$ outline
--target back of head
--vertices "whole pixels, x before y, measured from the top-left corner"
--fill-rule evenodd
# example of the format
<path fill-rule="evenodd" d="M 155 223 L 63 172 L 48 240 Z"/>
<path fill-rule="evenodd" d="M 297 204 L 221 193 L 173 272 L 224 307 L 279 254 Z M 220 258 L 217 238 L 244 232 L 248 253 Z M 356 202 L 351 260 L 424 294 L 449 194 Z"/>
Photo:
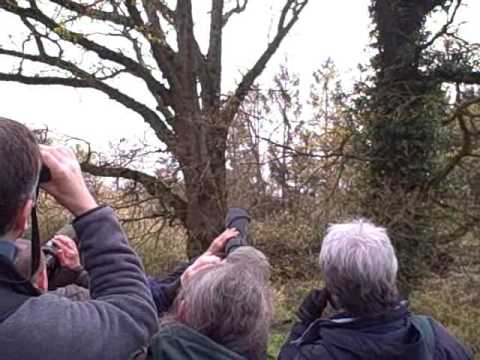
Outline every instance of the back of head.
<path fill-rule="evenodd" d="M 32 133 L 23 125 L 19 123 L 8 119 L 0 118 L 0 163 L 2 167 L 0 174 L 0 236 L 4 235 L 9 232 L 14 224 L 17 213 L 25 204 L 27 200 L 33 197 L 40 170 L 41 157 L 37 143 Z"/>
<path fill-rule="evenodd" d="M 354 316 L 366 316 L 378 314 L 388 310 L 396 303 L 398 296 L 396 284 L 396 278 L 398 267 L 397 259 L 392 245 L 385 229 L 365 221 L 359 220 L 351 223 L 331 225 L 323 241 L 320 257 L 320 263 L 323 271 L 327 289 L 331 293 L 334 304 Z"/>
<path fill-rule="evenodd" d="M 177 318 L 187 325 L 232 351 L 243 355 L 248 354 L 249 359 L 261 359 L 265 357 L 270 322 L 272 314 L 272 309 L 270 291 L 263 274 L 260 276 L 251 271 L 246 271 L 244 265 L 240 263 L 227 263 L 197 274 L 190 280 L 177 298 L 182 300 L 181 304 L 177 302 Z"/>
<path fill-rule="evenodd" d="M 268 281 L 270 277 L 270 265 L 266 256 L 262 252 L 255 248 L 251 246 L 242 246 L 237 248 L 229 254 L 226 258 L 226 262 L 229 264 L 237 264 L 242 265 L 245 270 L 251 271 L 254 276 L 258 276 L 260 280 L 262 279 Z"/>

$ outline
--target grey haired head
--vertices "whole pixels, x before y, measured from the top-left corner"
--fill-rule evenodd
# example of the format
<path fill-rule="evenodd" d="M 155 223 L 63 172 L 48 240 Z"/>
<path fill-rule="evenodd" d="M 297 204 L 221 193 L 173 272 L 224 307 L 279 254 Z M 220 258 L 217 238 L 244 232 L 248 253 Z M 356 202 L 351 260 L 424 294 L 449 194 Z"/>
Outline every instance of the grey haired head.
<path fill-rule="evenodd" d="M 268 262 L 262 253 L 252 248 L 243 247 L 235 250 L 224 263 L 194 275 L 178 295 L 170 317 L 161 322 L 168 323 L 173 319 L 182 322 L 218 343 L 239 354 L 248 354 L 248 359 L 265 359 L 270 323 L 273 316 L 272 296 L 267 279 Z"/>
<path fill-rule="evenodd" d="M 363 220 L 358 220 L 350 223 L 331 225 L 328 229 L 322 245 L 320 256 L 320 264 L 322 268 L 327 288 L 331 293 L 334 303 L 339 307 L 355 316 L 373 315 L 384 312 L 395 304 L 398 298 L 396 283 L 398 264 L 394 249 L 385 229 Z"/>

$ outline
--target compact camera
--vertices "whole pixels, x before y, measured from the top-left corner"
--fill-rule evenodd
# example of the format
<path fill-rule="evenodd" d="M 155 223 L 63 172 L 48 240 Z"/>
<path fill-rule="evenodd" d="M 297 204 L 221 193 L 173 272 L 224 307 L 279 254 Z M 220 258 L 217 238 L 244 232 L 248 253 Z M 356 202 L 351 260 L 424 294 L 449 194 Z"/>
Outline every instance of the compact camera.
<path fill-rule="evenodd" d="M 42 252 L 44 253 L 45 257 L 46 267 L 48 275 L 49 274 L 56 271 L 60 265 L 59 259 L 58 258 L 56 254 L 58 250 L 58 248 L 56 244 L 51 240 L 49 240 L 42 248 Z"/>

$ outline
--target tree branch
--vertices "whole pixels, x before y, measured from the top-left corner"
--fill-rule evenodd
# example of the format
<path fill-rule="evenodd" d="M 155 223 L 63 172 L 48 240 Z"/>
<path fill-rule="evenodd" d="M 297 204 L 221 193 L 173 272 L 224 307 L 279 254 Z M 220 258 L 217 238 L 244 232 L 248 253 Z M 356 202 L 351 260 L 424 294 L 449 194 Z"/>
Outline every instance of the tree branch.
<path fill-rule="evenodd" d="M 91 5 L 87 5 L 83 4 L 70 0 L 49 0 L 81 16 L 85 16 L 95 20 L 104 21 L 108 21 L 118 25 L 133 28 L 135 25 L 134 21 L 130 18 L 119 14 L 114 12 L 108 12 L 96 9 L 94 6 L 95 4 Z"/>
<path fill-rule="evenodd" d="M 431 180 L 428 182 L 427 187 L 430 188 L 437 184 L 447 177 L 460 163 L 462 159 L 472 154 L 472 142 L 471 135 L 467 127 L 463 114 L 460 114 L 457 116 L 459 127 L 462 133 L 463 141 L 461 148 L 458 151 L 451 159 L 437 174 L 433 176 Z"/>
<path fill-rule="evenodd" d="M 472 72 L 457 71 L 446 69 L 444 67 L 440 67 L 435 69 L 430 77 L 434 80 L 435 79 L 439 79 L 445 82 L 454 83 L 458 83 L 474 85 L 480 85 L 480 71 L 470 71 Z"/>
<path fill-rule="evenodd" d="M 92 175 L 97 176 L 105 177 L 122 178 L 134 181 L 143 185 L 149 194 L 156 197 L 163 203 L 167 205 L 173 209 L 177 218 L 185 224 L 186 218 L 187 204 L 185 200 L 174 192 L 169 186 L 162 182 L 162 180 L 158 178 L 141 172 L 136 170 L 120 167 L 115 167 L 99 166 L 84 162 L 81 165 L 82 170 Z"/>
<path fill-rule="evenodd" d="M 165 0 L 151 0 L 155 5 L 157 9 L 167 21 L 170 25 L 175 25 L 175 20 L 176 16 L 174 11 L 167 6 L 164 1 Z"/>
<path fill-rule="evenodd" d="M 420 51 L 426 49 L 432 45 L 438 39 L 445 34 L 446 34 L 449 28 L 453 23 L 456 17 L 457 13 L 459 9 L 462 4 L 462 0 L 457 0 L 457 2 L 452 14 L 447 20 L 446 22 L 438 32 L 428 41 L 420 47 Z"/>
<path fill-rule="evenodd" d="M 89 88 L 92 86 L 87 81 L 73 78 L 66 78 L 50 76 L 41 77 L 37 76 L 26 76 L 19 74 L 14 74 L 0 73 L 0 81 L 6 81 L 17 82 L 30 85 L 60 85 L 73 87 L 80 88 Z"/>
<path fill-rule="evenodd" d="M 158 66 L 166 78 L 173 89 L 177 89 L 180 88 L 180 81 L 176 69 L 176 65 L 178 61 L 175 51 L 167 44 L 165 33 L 161 25 L 160 20 L 157 14 L 157 3 L 150 0 L 142 0 L 143 5 L 148 19 L 148 24 L 144 26 L 148 27 L 148 36 L 146 36 L 151 48 L 153 56 Z"/>
<path fill-rule="evenodd" d="M 193 21 L 191 0 L 177 0 L 176 17 L 176 25 L 178 49 L 178 57 L 182 60 L 180 64 L 181 70 L 181 86 L 184 93 L 184 100 L 195 106 L 197 112 L 199 110 L 196 77 L 195 44 L 195 38 L 193 30 Z"/>
<path fill-rule="evenodd" d="M 32 55 L 4 49 L 0 49 L 0 54 L 12 56 L 57 67 L 72 73 L 76 77 L 72 78 L 53 77 L 25 76 L 21 74 L 10 74 L 0 73 L 0 81 L 17 81 L 25 84 L 36 85 L 58 85 L 69 86 L 79 88 L 91 88 L 101 91 L 114 100 L 118 102 L 141 115 L 145 121 L 150 125 L 155 132 L 158 138 L 166 144 L 171 150 L 176 146 L 175 137 L 154 111 L 150 110 L 147 106 L 139 102 L 118 90 L 103 82 L 78 67 L 74 64 L 57 58 L 44 55 L 40 56 Z"/>
<path fill-rule="evenodd" d="M 308 4 L 309 0 L 287 0 L 282 10 L 277 28 L 277 32 L 274 38 L 252 68 L 244 76 L 233 95 L 229 97 L 223 112 L 226 120 L 231 122 L 241 103 L 244 99 L 256 79 L 263 71 L 271 58 L 278 49 L 281 43 L 295 23 L 298 21 L 300 14 L 307 4 Z M 286 19 L 290 14 L 291 16 L 289 20 Z"/>
<path fill-rule="evenodd" d="M 222 27 L 226 26 L 226 25 L 230 19 L 234 14 L 239 14 L 243 12 L 246 8 L 248 4 L 248 0 L 237 0 L 236 2 L 236 6 L 231 9 L 228 11 L 223 15 L 222 23 Z M 243 1 L 242 3 L 240 2 Z"/>
<path fill-rule="evenodd" d="M 223 25 L 223 16 L 224 0 L 212 0 L 212 4 L 210 21 L 210 25 L 209 48 L 208 48 L 206 64 L 207 68 L 207 75 L 203 84 L 202 89 L 203 101 L 205 106 L 212 107 L 219 104 L 220 96 L 222 60 L 221 58 L 222 50 L 222 43 L 223 33 L 222 29 Z"/>
<path fill-rule="evenodd" d="M 0 0 L 0 7 L 11 13 L 15 14 L 22 18 L 26 18 L 35 20 L 42 24 L 62 38 L 62 39 L 75 45 L 80 45 L 85 49 L 93 52 L 102 59 L 111 61 L 117 64 L 122 65 L 133 75 L 142 79 L 146 84 L 152 94 L 159 94 L 163 99 L 171 99 L 170 91 L 154 78 L 150 71 L 137 62 L 119 52 L 114 51 L 93 41 L 88 39 L 82 34 L 68 30 L 47 16 L 37 8 L 21 8 L 9 0 Z"/>

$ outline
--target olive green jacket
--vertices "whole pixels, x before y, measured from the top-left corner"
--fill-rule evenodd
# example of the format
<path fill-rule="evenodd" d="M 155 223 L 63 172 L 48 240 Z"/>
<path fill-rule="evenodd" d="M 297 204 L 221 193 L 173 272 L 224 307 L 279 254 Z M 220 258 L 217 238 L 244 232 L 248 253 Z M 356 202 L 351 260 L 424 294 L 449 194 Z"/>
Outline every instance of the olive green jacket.
<path fill-rule="evenodd" d="M 173 323 L 161 327 L 159 332 L 153 337 L 147 359 L 150 360 L 245 360 L 247 359 L 233 352 L 196 331 L 180 323 Z"/>

